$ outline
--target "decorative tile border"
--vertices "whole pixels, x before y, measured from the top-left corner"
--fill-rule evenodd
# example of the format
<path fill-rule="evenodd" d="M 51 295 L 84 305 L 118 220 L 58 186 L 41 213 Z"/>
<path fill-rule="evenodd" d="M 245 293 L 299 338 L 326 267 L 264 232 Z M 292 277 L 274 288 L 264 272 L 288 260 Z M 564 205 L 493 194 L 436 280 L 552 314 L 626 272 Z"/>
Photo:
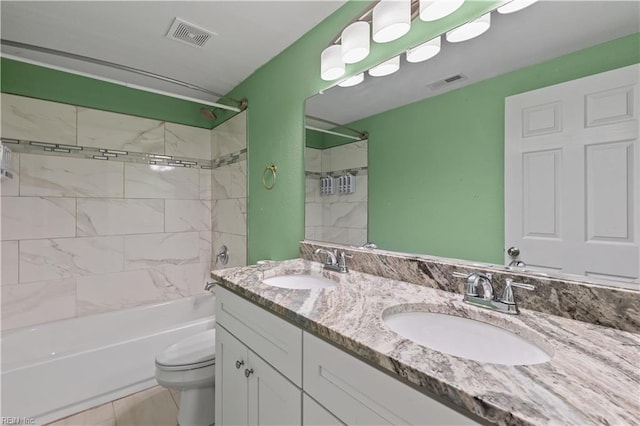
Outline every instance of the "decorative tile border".
<path fill-rule="evenodd" d="M 317 248 L 336 248 L 354 256 L 348 262 L 348 267 L 352 270 L 442 290 L 463 295 L 465 282 L 464 278 L 453 278 L 453 272 L 468 274 L 475 272 L 493 273 L 493 281 L 497 294 L 501 294 L 506 279 L 510 278 L 517 282 L 531 284 L 536 287 L 534 291 L 516 290 L 516 299 L 520 308 L 538 311 L 549 314 L 636 333 L 640 332 L 640 292 L 629 289 L 599 285 L 593 283 L 556 277 L 544 277 L 537 274 L 509 270 L 503 266 L 477 263 L 454 259 L 440 258 L 433 256 L 400 253 L 376 249 L 367 249 L 330 243 L 303 240 L 300 244 L 300 258 L 321 262 L 325 260 L 313 252 Z"/>
<path fill-rule="evenodd" d="M 219 157 L 212 162 L 212 166 L 214 169 L 239 162 L 247 160 L 247 149 L 245 148 L 239 151 Z"/>
<path fill-rule="evenodd" d="M 66 157 L 125 162 L 176 167 L 208 169 L 214 169 L 247 160 L 247 149 L 245 148 L 233 153 L 222 156 L 214 160 L 175 156 L 170 155 L 119 150 L 55 143 L 7 138 L 0 138 L 1 142 L 9 147 L 11 151 L 19 153 L 60 156 Z"/>
<path fill-rule="evenodd" d="M 9 147 L 11 151 L 30 154 L 62 156 L 68 157 L 136 163 L 177 167 L 209 169 L 215 168 L 212 160 L 181 157 L 161 154 L 147 153 L 99 148 L 37 141 L 22 140 L 5 138 L 0 138 L 1 142 Z"/>

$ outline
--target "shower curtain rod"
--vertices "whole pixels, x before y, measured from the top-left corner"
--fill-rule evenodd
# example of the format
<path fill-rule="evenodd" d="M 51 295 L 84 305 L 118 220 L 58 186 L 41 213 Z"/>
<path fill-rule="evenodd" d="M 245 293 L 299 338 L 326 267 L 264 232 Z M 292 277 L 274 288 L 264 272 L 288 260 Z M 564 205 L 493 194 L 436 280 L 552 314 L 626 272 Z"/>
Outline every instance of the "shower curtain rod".
<path fill-rule="evenodd" d="M 338 136 L 350 139 L 357 140 L 363 140 L 363 138 L 345 134 L 328 130 L 315 127 L 306 125 L 305 127 L 306 129 L 320 132 Z"/>
<path fill-rule="evenodd" d="M 357 134 L 357 137 L 350 135 L 309 126 L 304 126 L 308 129 L 318 131 L 325 133 L 337 135 L 356 140 L 363 140 L 368 138 L 368 131 L 362 131 L 343 125 L 324 119 L 308 115 L 305 115 L 305 119 L 306 118 L 316 121 L 322 122 L 330 125 L 348 130 Z"/>
<path fill-rule="evenodd" d="M 26 59 L 18 57 L 14 55 L 2 54 L 1 56 L 11 59 L 23 62 L 37 65 L 95 79 L 109 82 L 140 90 L 203 104 L 237 112 L 243 111 L 247 106 L 247 100 L 237 100 L 217 93 L 193 84 L 135 68 L 99 59 L 29 44 L 4 39 L 0 39 L 1 45 L 30 50 L 78 60 L 121 70 L 156 79 L 178 85 L 237 103 L 238 107 L 203 100 L 196 98 L 180 95 L 127 82 L 102 77 L 91 74 L 73 70 L 66 68 Z"/>

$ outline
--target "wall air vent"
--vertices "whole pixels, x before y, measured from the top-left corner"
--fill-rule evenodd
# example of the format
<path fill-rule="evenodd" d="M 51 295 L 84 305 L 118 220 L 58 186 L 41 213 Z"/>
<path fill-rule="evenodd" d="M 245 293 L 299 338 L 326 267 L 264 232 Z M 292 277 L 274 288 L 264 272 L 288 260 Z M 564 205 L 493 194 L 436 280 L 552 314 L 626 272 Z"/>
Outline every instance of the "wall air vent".
<path fill-rule="evenodd" d="M 210 39 L 217 34 L 211 31 L 202 28 L 176 17 L 166 35 L 167 38 L 182 42 L 194 46 L 201 47 Z"/>
<path fill-rule="evenodd" d="M 446 87 L 452 86 L 457 83 L 461 82 L 467 79 L 466 75 L 460 74 L 455 75 L 451 76 L 426 85 L 427 88 L 433 91 L 437 91 Z"/>

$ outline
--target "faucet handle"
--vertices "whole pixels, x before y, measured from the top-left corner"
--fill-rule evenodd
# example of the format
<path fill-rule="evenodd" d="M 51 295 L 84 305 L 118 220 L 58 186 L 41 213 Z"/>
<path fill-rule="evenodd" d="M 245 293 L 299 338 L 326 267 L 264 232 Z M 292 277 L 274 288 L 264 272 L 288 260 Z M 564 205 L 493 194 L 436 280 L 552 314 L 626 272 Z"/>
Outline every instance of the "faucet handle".
<path fill-rule="evenodd" d="M 513 293 L 513 287 L 523 288 L 530 291 L 535 289 L 534 285 L 522 283 L 514 282 L 512 279 L 508 278 L 505 280 L 506 284 L 502 296 L 501 301 L 508 304 L 515 304 L 515 301 Z"/>
<path fill-rule="evenodd" d="M 464 278 L 468 278 L 469 274 L 457 272 L 453 272 L 450 274 L 454 277 Z"/>
<path fill-rule="evenodd" d="M 353 257 L 353 255 L 345 253 L 344 251 L 341 251 L 338 256 L 338 265 L 341 269 L 341 271 L 348 272 L 348 269 L 346 265 L 346 259 L 354 258 Z"/>

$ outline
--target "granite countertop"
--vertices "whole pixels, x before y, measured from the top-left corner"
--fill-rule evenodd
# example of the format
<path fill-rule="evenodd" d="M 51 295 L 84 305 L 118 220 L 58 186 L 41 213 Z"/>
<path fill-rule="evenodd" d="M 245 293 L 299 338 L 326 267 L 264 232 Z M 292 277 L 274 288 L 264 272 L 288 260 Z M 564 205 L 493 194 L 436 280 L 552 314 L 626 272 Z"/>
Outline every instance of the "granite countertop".
<path fill-rule="evenodd" d="M 221 285 L 281 317 L 384 370 L 492 423 L 508 425 L 545 424 L 579 425 L 596 424 L 619 425 L 640 424 L 640 335 L 530 310 L 523 310 L 516 316 L 497 313 L 464 304 L 461 295 L 409 283 L 353 271 L 347 274 L 324 271 L 321 264 L 301 259 L 215 271 L 211 275 L 218 278 Z M 406 339 L 390 330 L 383 321 L 383 314 L 403 310 L 426 310 L 476 319 L 507 329 L 535 343 L 553 356 L 549 362 L 523 366 L 512 366 L 482 363 L 457 357 L 429 349 Z M 286 274 L 308 274 L 321 276 L 339 283 L 334 287 L 310 290 L 295 290 L 275 287 L 262 283 L 262 279 Z"/>

